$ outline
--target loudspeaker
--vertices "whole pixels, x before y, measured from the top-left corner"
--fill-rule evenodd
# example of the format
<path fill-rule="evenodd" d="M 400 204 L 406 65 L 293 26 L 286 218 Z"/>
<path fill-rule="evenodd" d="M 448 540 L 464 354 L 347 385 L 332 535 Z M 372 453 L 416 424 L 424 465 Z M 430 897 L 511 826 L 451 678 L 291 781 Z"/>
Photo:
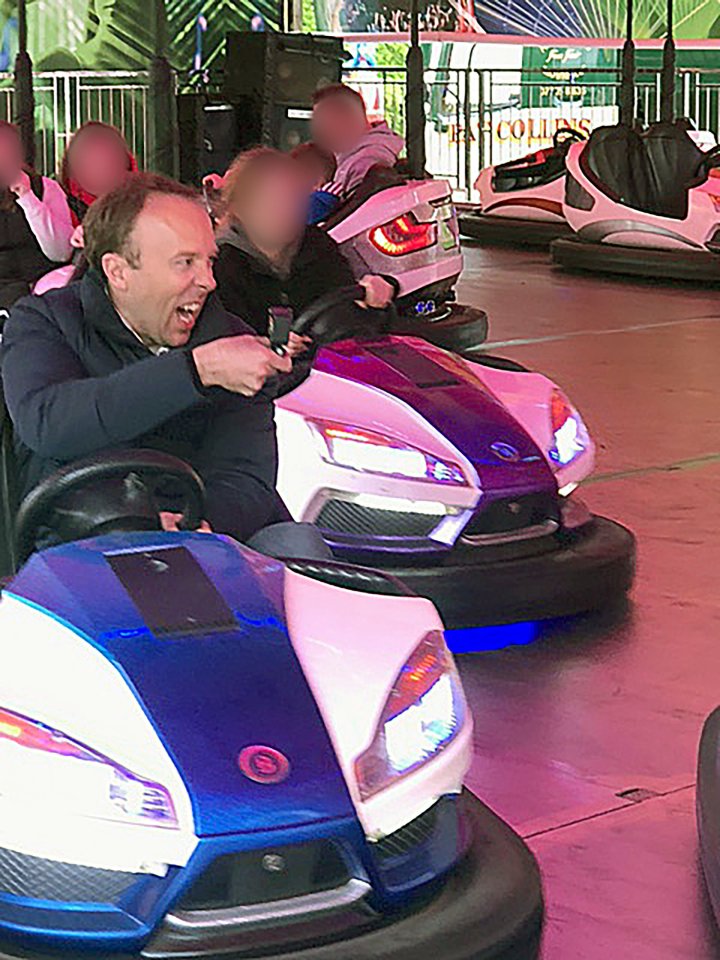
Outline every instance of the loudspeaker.
<path fill-rule="evenodd" d="M 311 106 L 313 93 L 320 87 L 341 81 L 341 64 L 346 57 L 341 38 L 297 34 L 229 32 L 227 36 L 223 94 L 226 99 L 233 102 L 246 98 L 265 103 L 307 108 Z"/>
<path fill-rule="evenodd" d="M 180 179 L 184 182 L 199 185 L 206 174 L 214 172 L 223 174 L 234 158 L 246 144 L 240 137 L 238 111 L 233 104 L 209 102 L 203 94 L 182 94 L 177 97 L 177 109 L 180 149 Z"/>

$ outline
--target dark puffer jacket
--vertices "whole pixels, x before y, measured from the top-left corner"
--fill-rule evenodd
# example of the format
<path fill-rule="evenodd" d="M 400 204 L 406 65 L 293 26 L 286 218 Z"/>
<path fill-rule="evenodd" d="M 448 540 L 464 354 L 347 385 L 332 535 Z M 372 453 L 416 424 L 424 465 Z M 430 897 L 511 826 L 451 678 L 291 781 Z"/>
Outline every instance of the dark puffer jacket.
<path fill-rule="evenodd" d="M 226 308 L 235 315 L 241 317 L 263 336 L 268 334 L 268 309 L 275 306 L 291 306 L 296 317 L 319 297 L 342 286 L 352 285 L 354 281 L 352 270 L 333 239 L 314 225 L 306 229 L 297 251 L 288 257 L 287 269 L 279 270 L 257 251 L 238 227 L 229 227 L 218 235 L 219 255 L 215 269 L 219 295 Z"/>
<path fill-rule="evenodd" d="M 193 362 L 190 348 L 219 337 L 253 331 L 226 311 L 214 295 L 206 302 L 187 349 L 174 349 L 155 357 L 121 322 L 98 275 L 91 271 L 81 281 L 39 297 L 27 297 L 14 306 L 4 328 L 0 360 L 5 398 L 15 430 L 25 492 L 60 465 L 106 450 L 128 447 L 148 447 L 172 453 L 191 463 L 201 474 L 207 486 L 207 517 L 214 529 L 245 540 L 267 524 L 290 518 L 275 490 L 277 454 L 272 401 L 274 383 L 252 399 L 218 389 L 203 389 Z"/>

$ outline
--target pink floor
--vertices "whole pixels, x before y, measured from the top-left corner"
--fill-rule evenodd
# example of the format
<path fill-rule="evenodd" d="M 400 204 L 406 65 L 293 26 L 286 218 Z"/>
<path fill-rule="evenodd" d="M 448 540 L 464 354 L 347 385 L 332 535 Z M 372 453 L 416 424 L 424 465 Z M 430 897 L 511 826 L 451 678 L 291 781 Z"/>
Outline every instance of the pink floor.
<path fill-rule="evenodd" d="M 566 275 L 551 268 L 544 253 L 468 248 L 461 298 L 488 310 L 491 340 L 498 352 L 545 372 L 562 384 L 583 412 L 599 445 L 598 472 L 583 494 L 594 510 L 625 522 L 638 536 L 640 570 L 626 617 L 597 617 L 548 630 L 536 645 L 462 658 L 461 669 L 476 717 L 475 758 L 468 785 L 527 838 L 542 865 L 548 908 L 543 960 L 706 960 L 720 956 L 698 873 L 694 812 L 695 753 L 702 721 L 720 699 L 720 292 Z"/>

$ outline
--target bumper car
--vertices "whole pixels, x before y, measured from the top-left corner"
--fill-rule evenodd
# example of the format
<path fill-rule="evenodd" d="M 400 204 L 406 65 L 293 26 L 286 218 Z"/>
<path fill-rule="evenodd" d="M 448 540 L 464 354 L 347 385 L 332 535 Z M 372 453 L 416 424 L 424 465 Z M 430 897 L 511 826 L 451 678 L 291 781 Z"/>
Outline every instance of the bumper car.
<path fill-rule="evenodd" d="M 704 725 L 699 748 L 696 794 L 697 823 L 700 848 L 700 859 L 712 910 L 716 921 L 720 926 L 720 707 L 709 716 Z"/>
<path fill-rule="evenodd" d="M 572 233 L 563 213 L 563 200 L 565 189 L 565 159 L 570 145 L 579 140 L 585 141 L 585 136 L 574 129 L 562 128 L 554 134 L 552 147 L 534 152 L 519 159 L 483 169 L 474 184 L 480 198 L 480 204 L 459 216 L 460 235 L 491 245 L 500 244 L 534 247 L 547 247 L 553 239 Z"/>
<path fill-rule="evenodd" d="M 573 491 L 594 469 L 594 446 L 580 414 L 552 381 L 504 359 L 473 353 L 470 359 L 454 355 L 422 339 L 364 332 L 362 339 L 336 321 L 340 303 L 362 296 L 362 288 L 352 288 L 319 300 L 296 321 L 296 329 L 326 341 L 331 307 L 335 340 L 318 350 L 309 379 L 276 403 L 280 462 L 278 488 L 295 518 L 318 526 L 337 559 L 392 573 L 417 593 L 434 601 L 449 628 L 462 628 L 550 618 L 594 610 L 623 598 L 633 579 L 635 546 L 632 534 L 616 522 L 592 515 Z"/>
<path fill-rule="evenodd" d="M 6 419 L 3 434 L 0 559 L 16 573 L 3 581 L 0 620 L 0 955 L 3 960 L 174 960 L 182 958 L 353 960 L 532 960 L 537 954 L 543 902 L 536 863 L 522 840 L 461 785 L 471 757 L 472 719 L 434 607 L 387 576 L 331 563 L 278 562 L 219 535 L 160 532 L 154 491 L 172 482 L 191 524 L 203 516 L 203 484 L 188 465 L 157 451 L 130 450 L 73 464 L 47 479 L 18 506 L 9 495 L 14 477 Z M 50 529 L 61 542 L 31 554 L 38 531 Z"/>
<path fill-rule="evenodd" d="M 486 313 L 478 308 L 455 304 L 455 286 L 463 267 L 463 256 L 460 248 L 458 222 L 449 184 L 443 180 L 408 180 L 395 169 L 373 168 L 348 201 L 333 212 L 324 226 L 340 246 L 358 278 L 368 273 L 393 276 L 399 286 L 397 309 L 400 329 L 451 350 L 460 351 L 472 349 L 483 343 L 487 337 L 488 325 Z"/>
<path fill-rule="evenodd" d="M 552 261 L 566 268 L 662 279 L 717 283 L 720 279 L 720 160 L 717 147 L 707 149 L 707 134 L 695 131 L 687 119 L 674 120 L 675 84 L 675 47 L 673 37 L 673 0 L 667 0 L 667 35 L 664 45 L 660 89 L 660 121 L 641 133 L 635 122 L 633 3 L 627 0 L 627 37 L 623 50 L 619 125 L 597 128 L 585 144 L 572 144 L 566 159 L 567 172 L 563 210 L 576 236 L 557 239 L 551 245 Z"/>
<path fill-rule="evenodd" d="M 642 134 L 625 126 L 597 128 L 586 144 L 573 144 L 566 159 L 568 173 L 563 210 L 576 236 L 555 240 L 551 247 L 553 260 L 564 267 L 636 276 L 703 282 L 720 282 L 720 156 L 716 148 L 704 151 L 688 130 L 685 121 L 656 123 Z"/>

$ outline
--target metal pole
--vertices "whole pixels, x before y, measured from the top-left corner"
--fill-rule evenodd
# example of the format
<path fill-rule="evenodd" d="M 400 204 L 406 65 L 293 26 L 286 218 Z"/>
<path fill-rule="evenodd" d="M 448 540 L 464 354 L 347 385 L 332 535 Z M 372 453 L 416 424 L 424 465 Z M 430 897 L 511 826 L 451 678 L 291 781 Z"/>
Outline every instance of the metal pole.
<path fill-rule="evenodd" d="M 27 21 L 26 0 L 18 0 L 18 54 L 15 62 L 14 81 L 15 90 L 14 119 L 20 129 L 26 161 L 30 166 L 34 165 L 35 159 L 34 95 L 32 62 L 28 52 Z"/>
<path fill-rule="evenodd" d="M 675 68 L 676 58 L 673 23 L 673 0 L 667 0 L 667 33 L 663 48 L 660 101 L 660 120 L 664 123 L 671 123 L 674 119 Z"/>
<path fill-rule="evenodd" d="M 147 152 L 151 169 L 172 176 L 177 176 L 179 164 L 179 149 L 176 100 L 175 95 L 175 78 L 167 56 L 167 39 L 164 0 L 152 0 L 154 7 L 154 49 L 149 72 L 149 148 Z"/>
<path fill-rule="evenodd" d="M 424 67 L 420 39 L 419 8 L 420 0 L 412 0 L 410 31 L 410 44 L 406 59 L 406 99 L 405 103 L 406 123 L 406 137 L 408 165 L 412 176 L 421 180 L 425 174 L 426 157 L 425 150 L 425 110 Z"/>
<path fill-rule="evenodd" d="M 620 98 L 620 123 L 628 127 L 633 127 L 635 116 L 635 91 L 634 84 L 635 68 L 633 32 L 633 0 L 627 0 L 626 39 L 622 50 Z"/>

